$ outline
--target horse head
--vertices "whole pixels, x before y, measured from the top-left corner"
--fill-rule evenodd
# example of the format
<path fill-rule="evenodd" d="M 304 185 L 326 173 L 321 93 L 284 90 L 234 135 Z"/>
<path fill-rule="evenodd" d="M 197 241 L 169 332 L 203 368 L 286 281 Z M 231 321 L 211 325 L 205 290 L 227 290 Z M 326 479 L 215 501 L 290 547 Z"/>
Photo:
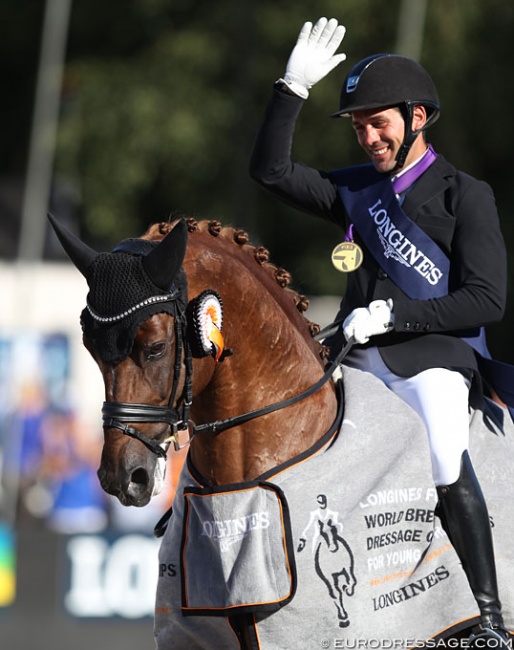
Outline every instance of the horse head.
<path fill-rule="evenodd" d="M 183 391 L 186 381 L 185 372 L 177 373 L 174 383 L 170 381 L 170 370 L 177 355 L 177 347 L 184 345 L 184 323 L 187 294 L 186 280 L 182 267 L 187 241 L 187 229 L 182 221 L 160 242 L 130 238 L 122 242 L 109 253 L 97 253 L 50 217 L 51 223 L 70 258 L 87 280 L 89 288 L 86 307 L 81 314 L 84 344 L 100 368 L 105 386 L 103 417 L 105 441 L 98 476 L 105 491 L 118 497 L 123 504 L 144 506 L 162 486 L 165 458 L 170 426 L 176 426 L 180 421 L 181 415 L 174 402 Z"/>

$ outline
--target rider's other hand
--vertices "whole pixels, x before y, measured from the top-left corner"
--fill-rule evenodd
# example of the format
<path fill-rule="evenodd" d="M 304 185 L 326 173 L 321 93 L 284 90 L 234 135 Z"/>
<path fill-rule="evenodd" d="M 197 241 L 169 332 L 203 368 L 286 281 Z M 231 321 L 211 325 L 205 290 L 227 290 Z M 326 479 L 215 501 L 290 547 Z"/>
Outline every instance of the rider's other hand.
<path fill-rule="evenodd" d="M 345 53 L 335 54 L 345 35 L 345 27 L 338 24 L 337 20 L 333 18 L 329 20 L 323 17 L 318 20 L 314 26 L 309 21 L 304 24 L 299 34 L 297 42 L 288 61 L 284 78 L 280 80 L 294 93 L 305 99 L 308 97 L 310 88 L 324 77 L 340 63 L 346 59 Z"/>
<path fill-rule="evenodd" d="M 367 308 L 358 308 L 353 310 L 344 321 L 343 326 L 343 332 L 347 341 L 353 340 L 356 344 L 363 344 L 368 342 L 370 337 L 392 331 L 394 320 L 392 300 L 377 300 L 370 303 Z"/>

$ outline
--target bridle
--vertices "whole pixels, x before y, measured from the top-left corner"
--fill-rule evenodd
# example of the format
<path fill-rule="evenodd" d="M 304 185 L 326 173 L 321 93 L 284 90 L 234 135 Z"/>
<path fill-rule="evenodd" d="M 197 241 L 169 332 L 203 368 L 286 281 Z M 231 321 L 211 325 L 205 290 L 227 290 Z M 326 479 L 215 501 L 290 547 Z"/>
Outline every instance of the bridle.
<path fill-rule="evenodd" d="M 169 446 L 172 440 L 176 451 L 185 446 L 180 444 L 179 433 L 188 429 L 189 425 L 189 413 L 192 402 L 192 354 L 187 335 L 187 325 L 185 311 L 179 308 L 174 320 L 175 342 L 175 357 L 172 388 L 168 404 L 163 406 L 112 401 L 103 403 L 102 410 L 103 428 L 117 428 L 125 435 L 137 439 L 160 458 L 166 458 Z M 159 443 L 145 435 L 138 429 L 127 423 L 166 423 L 170 428 L 172 434 L 161 443 Z M 175 407 L 183 361 L 185 366 L 185 378 L 179 408 Z"/>
<path fill-rule="evenodd" d="M 319 380 L 309 388 L 295 396 L 249 412 L 214 422 L 197 425 L 188 418 L 192 402 L 192 352 L 188 336 L 186 311 L 177 306 L 175 321 L 175 357 L 172 388 L 168 404 L 163 406 L 110 401 L 102 403 L 103 428 L 116 428 L 126 435 L 138 440 L 160 458 L 166 458 L 168 449 L 172 441 L 176 452 L 188 445 L 196 435 L 208 433 L 219 433 L 235 427 L 254 419 L 296 404 L 317 392 L 332 376 L 337 368 L 353 346 L 353 340 L 347 343 Z M 163 442 L 159 443 L 145 435 L 131 424 L 164 423 L 170 427 L 170 434 Z M 181 396 L 177 401 L 182 364 L 185 366 L 185 377 Z M 189 437 L 185 443 L 180 442 L 180 433 L 189 429 Z M 335 325 L 333 324 L 318 334 L 318 338 Z M 180 406 L 174 406 L 178 402 Z"/>

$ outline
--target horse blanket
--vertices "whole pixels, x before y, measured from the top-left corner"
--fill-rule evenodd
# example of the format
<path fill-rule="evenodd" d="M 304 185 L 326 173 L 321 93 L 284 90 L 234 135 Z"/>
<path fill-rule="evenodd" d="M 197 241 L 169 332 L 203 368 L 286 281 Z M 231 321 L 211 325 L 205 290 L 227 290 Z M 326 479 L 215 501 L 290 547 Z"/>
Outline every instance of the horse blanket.
<path fill-rule="evenodd" d="M 339 433 L 322 448 L 266 475 L 264 481 L 226 487 L 218 492 L 205 488 L 185 464 L 170 520 L 161 544 L 155 623 L 156 645 L 161 650 L 237 650 L 239 646 L 228 616 L 240 612 L 253 612 L 259 649 L 298 648 L 414 647 L 467 627 L 479 613 L 458 559 L 434 512 L 437 496 L 432 479 L 428 443 L 423 424 L 416 414 L 376 378 L 359 370 L 344 368 L 344 419 Z M 470 410 L 471 456 L 488 503 L 505 621 L 512 631 L 514 622 L 514 426 L 507 411 L 481 396 Z"/>

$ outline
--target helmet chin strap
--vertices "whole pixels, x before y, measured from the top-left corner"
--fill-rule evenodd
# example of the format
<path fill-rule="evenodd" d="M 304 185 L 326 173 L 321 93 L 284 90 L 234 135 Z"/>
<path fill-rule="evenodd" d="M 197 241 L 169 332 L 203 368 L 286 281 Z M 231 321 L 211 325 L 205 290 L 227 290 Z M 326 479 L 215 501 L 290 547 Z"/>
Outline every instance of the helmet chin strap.
<path fill-rule="evenodd" d="M 412 130 L 413 115 L 413 106 L 409 103 L 403 103 L 399 107 L 405 123 L 405 134 L 404 139 L 395 158 L 396 164 L 392 171 L 389 173 L 393 174 L 400 170 L 404 165 L 409 152 L 415 140 L 419 134 L 421 130 L 415 131 Z"/>

